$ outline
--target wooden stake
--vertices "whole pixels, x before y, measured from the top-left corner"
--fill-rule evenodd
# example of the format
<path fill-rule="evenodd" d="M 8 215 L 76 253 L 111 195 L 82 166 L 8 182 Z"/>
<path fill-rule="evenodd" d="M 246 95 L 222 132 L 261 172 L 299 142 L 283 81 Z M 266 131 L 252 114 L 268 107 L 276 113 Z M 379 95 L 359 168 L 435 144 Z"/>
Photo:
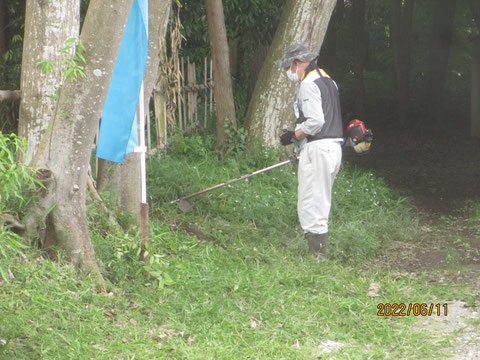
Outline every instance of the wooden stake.
<path fill-rule="evenodd" d="M 213 61 L 214 60 L 210 59 L 210 82 L 212 86 L 210 88 L 210 116 L 213 112 L 213 88 L 214 84 L 213 73 Z"/>
<path fill-rule="evenodd" d="M 184 95 L 181 100 L 182 101 L 183 113 L 183 123 L 181 128 L 184 129 L 186 128 L 188 119 L 187 117 L 188 115 L 187 116 L 186 100 Z M 181 66 L 182 78 L 182 89 L 185 84 L 185 68 L 184 59 L 182 58 Z M 184 91 L 183 91 L 184 93 L 186 92 Z"/>
<path fill-rule="evenodd" d="M 204 101 L 204 119 L 203 128 L 206 129 L 207 127 L 207 118 L 208 120 L 207 113 L 207 107 L 208 95 L 208 91 L 207 84 L 208 86 L 207 79 L 207 57 L 205 57 L 204 60 L 204 84 L 205 88 Z"/>

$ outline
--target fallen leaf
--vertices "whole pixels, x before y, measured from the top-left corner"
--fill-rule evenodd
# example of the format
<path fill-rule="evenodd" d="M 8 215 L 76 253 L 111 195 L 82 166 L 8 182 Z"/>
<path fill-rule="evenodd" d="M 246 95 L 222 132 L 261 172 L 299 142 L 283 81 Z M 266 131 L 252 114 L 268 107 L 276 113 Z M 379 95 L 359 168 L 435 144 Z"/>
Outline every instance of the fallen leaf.
<path fill-rule="evenodd" d="M 367 296 L 371 297 L 375 297 L 379 296 L 380 286 L 378 283 L 371 283 L 367 293 Z"/>
<path fill-rule="evenodd" d="M 195 337 L 188 337 L 187 341 L 188 345 L 192 345 L 194 343 L 195 339 Z"/>
<path fill-rule="evenodd" d="M 132 318 L 129 320 L 130 324 L 131 324 L 135 326 L 139 325 L 138 324 L 138 322 L 134 319 Z"/>
<path fill-rule="evenodd" d="M 300 349 L 300 344 L 298 339 L 296 339 L 295 344 L 291 347 L 297 348 L 295 349 Z"/>
<path fill-rule="evenodd" d="M 15 277 L 13 273 L 10 269 L 7 269 L 8 274 L 11 279 L 14 279 Z"/>
<path fill-rule="evenodd" d="M 253 318 L 250 322 L 250 327 L 252 328 L 256 328 L 257 326 L 257 321 L 254 319 Z"/>
<path fill-rule="evenodd" d="M 114 318 L 116 315 L 116 314 L 111 312 L 108 312 L 104 313 L 104 315 L 110 318 Z"/>
<path fill-rule="evenodd" d="M 131 341 L 126 338 L 127 337 L 122 337 L 122 342 L 124 343 L 128 343 Z"/>

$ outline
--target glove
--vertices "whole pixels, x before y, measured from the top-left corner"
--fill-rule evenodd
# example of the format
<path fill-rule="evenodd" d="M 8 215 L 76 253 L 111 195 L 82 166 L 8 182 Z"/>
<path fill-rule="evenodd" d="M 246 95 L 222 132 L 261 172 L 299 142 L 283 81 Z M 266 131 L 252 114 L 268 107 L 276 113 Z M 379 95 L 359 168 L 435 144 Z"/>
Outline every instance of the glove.
<path fill-rule="evenodd" d="M 284 146 L 291 144 L 295 138 L 295 132 L 286 130 L 283 133 L 280 137 L 280 143 Z"/>

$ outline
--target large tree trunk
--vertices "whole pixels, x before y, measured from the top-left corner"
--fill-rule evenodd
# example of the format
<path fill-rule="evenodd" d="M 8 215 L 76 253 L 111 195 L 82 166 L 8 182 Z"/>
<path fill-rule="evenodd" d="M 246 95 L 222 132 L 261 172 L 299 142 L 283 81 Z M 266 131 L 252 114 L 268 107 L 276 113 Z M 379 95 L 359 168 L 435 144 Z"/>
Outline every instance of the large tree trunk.
<path fill-rule="evenodd" d="M 233 126 L 236 122 L 236 118 L 229 58 L 229 51 L 225 25 L 222 0 L 206 0 L 206 8 L 211 50 L 213 62 L 214 90 L 214 95 L 216 107 L 217 127 L 217 147 L 222 149 L 227 137 L 224 129 L 224 125 L 227 118 Z"/>
<path fill-rule="evenodd" d="M 267 58 L 260 71 L 254 93 L 248 109 L 247 116 L 248 126 L 251 140 L 266 145 L 278 144 L 278 138 L 284 125 L 292 128 L 294 123 L 293 108 L 293 102 L 295 95 L 295 85 L 287 79 L 284 73 L 273 62 L 280 59 L 285 48 L 295 42 L 302 42 L 308 45 L 313 52 L 319 52 L 326 32 L 331 15 L 336 4 L 336 0 L 288 0 L 284 7 L 281 19 L 268 53 Z"/>
<path fill-rule="evenodd" d="M 361 119 L 365 119 L 366 110 L 365 99 L 366 98 L 365 93 L 364 70 L 367 59 L 367 42 L 365 28 L 365 0 L 355 0 L 353 3 L 353 12 L 354 20 L 353 25 L 355 45 L 355 61 L 354 65 L 355 83 L 354 117 Z"/>
<path fill-rule="evenodd" d="M 435 9 L 433 29 L 428 62 L 429 66 L 426 81 L 426 85 L 425 102 L 428 106 L 427 122 L 433 123 L 434 122 L 438 123 L 442 113 L 443 97 L 445 84 L 447 76 L 450 47 L 453 35 L 453 22 L 455 14 L 457 0 L 437 0 Z"/>
<path fill-rule="evenodd" d="M 74 47 L 69 51 L 62 53 L 58 52 L 67 46 L 66 40 L 73 38 L 78 38 L 80 23 L 80 0 L 66 0 L 59 4 L 51 1 L 27 0 L 25 19 L 25 30 L 23 48 L 21 85 L 22 95 L 19 114 L 19 135 L 26 138 L 28 147 L 25 154 L 19 152 L 19 160 L 27 164 L 30 163 L 40 143 L 43 133 L 53 117 L 57 98 L 57 93 L 63 82 L 62 64 L 64 60 L 71 57 L 74 51 Z M 42 72 L 42 66 L 37 65 L 41 61 L 48 61 L 53 67 L 46 73 Z"/>
<path fill-rule="evenodd" d="M 4 56 L 7 46 L 7 27 L 8 21 L 6 5 L 6 0 L 0 0 L 0 64 L 3 63 Z M 3 78 L 3 73 L 2 76 Z"/>
<path fill-rule="evenodd" d="M 337 54 L 338 32 L 344 17 L 345 11 L 345 0 L 338 0 L 331 18 L 325 38 L 324 42 L 322 46 L 319 58 L 319 62 L 320 66 L 326 70 L 329 75 L 335 76 L 337 67 Z"/>
<path fill-rule="evenodd" d="M 475 41 L 474 48 L 474 53 L 472 57 L 471 90 L 471 136 L 476 138 L 480 138 L 480 36 L 477 36 Z"/>
<path fill-rule="evenodd" d="M 396 102 L 397 116 L 400 123 L 404 126 L 408 125 L 409 105 L 410 61 L 411 36 L 412 30 L 412 24 L 414 4 L 414 0 L 393 0 L 392 31 L 391 30 L 394 54 L 396 82 Z"/>
<path fill-rule="evenodd" d="M 28 215 L 26 220 L 27 230 L 26 236 L 33 239 L 37 233 L 45 234 L 44 227 L 50 238 L 44 240 L 50 243 L 56 243 L 66 250 L 67 255 L 72 263 L 84 270 L 94 272 L 101 279 L 88 229 L 85 201 L 88 169 L 91 155 L 91 148 L 112 76 L 115 62 L 118 54 L 122 38 L 133 0 L 91 0 L 79 40 L 85 45 L 84 55 L 86 63 L 84 67 L 85 78 L 80 77 L 75 80 L 67 79 L 63 85 L 54 119 L 50 122 L 32 162 L 33 167 L 40 170 L 47 188 L 42 193 L 37 204 Z"/>
<path fill-rule="evenodd" d="M 471 127 L 471 136 L 473 137 L 480 138 L 480 35 L 473 38 L 472 72 L 471 75 L 471 121 L 470 119 Z M 471 11 L 479 32 L 480 34 L 480 5 L 474 0 L 470 0 L 469 3 Z"/>
<path fill-rule="evenodd" d="M 136 215 L 138 221 L 140 221 L 141 187 L 140 164 L 140 153 L 133 153 L 126 155 L 124 164 L 119 164 L 99 159 L 99 169 L 97 169 L 97 183 L 99 191 L 104 191 L 108 190 L 111 196 L 111 200 L 116 202 L 123 211 L 132 212 Z M 149 0 L 149 43 L 148 56 L 144 82 L 145 114 L 149 115 L 149 103 L 157 80 L 160 57 L 160 46 L 166 42 L 160 40 L 165 37 L 167 28 L 171 5 L 171 0 Z"/>

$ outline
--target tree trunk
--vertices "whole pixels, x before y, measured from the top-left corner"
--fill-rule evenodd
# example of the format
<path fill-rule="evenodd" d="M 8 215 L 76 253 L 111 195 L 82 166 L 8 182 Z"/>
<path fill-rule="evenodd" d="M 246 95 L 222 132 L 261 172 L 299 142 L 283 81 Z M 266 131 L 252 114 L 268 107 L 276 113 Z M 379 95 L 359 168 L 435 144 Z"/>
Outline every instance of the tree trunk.
<path fill-rule="evenodd" d="M 396 102 L 397 116 L 400 123 L 404 126 L 408 126 L 409 105 L 410 61 L 411 38 L 413 13 L 414 5 L 414 0 L 393 0 L 392 32 L 392 42 L 394 54 L 396 82 Z"/>
<path fill-rule="evenodd" d="M 345 0 L 338 0 L 331 18 L 325 38 L 324 42 L 322 46 L 319 58 L 319 63 L 321 67 L 325 69 L 329 75 L 335 76 L 337 67 L 337 45 L 338 31 L 340 27 L 344 17 L 345 9 Z"/>
<path fill-rule="evenodd" d="M 326 32 L 331 15 L 336 4 L 336 0 L 288 0 L 284 7 L 280 21 L 266 59 L 260 71 L 254 93 L 247 112 L 248 127 L 251 141 L 267 145 L 273 145 L 278 144 L 278 138 L 284 125 L 292 128 L 294 124 L 293 105 L 295 94 L 295 85 L 287 79 L 284 73 L 273 62 L 281 58 L 284 48 L 295 42 L 302 42 L 308 45 L 313 52 L 319 52 Z"/>
<path fill-rule="evenodd" d="M 7 40 L 8 38 L 7 33 L 8 15 L 6 7 L 6 0 L 0 0 L 0 64 L 2 64 L 7 47 Z"/>
<path fill-rule="evenodd" d="M 367 52 L 365 26 L 365 0 L 355 0 L 353 3 L 353 11 L 354 21 L 353 25 L 355 46 L 355 62 L 354 66 L 355 82 L 354 118 L 365 119 L 366 108 L 365 103 L 365 94 L 364 71 L 367 58 Z"/>
<path fill-rule="evenodd" d="M 429 66 L 426 81 L 426 88 L 425 99 L 428 111 L 427 118 L 431 124 L 434 122 L 439 123 L 440 117 L 442 110 L 444 88 L 447 76 L 449 55 L 453 34 L 453 22 L 455 14 L 457 0 L 437 0 L 436 4 L 432 36 L 428 62 Z"/>
<path fill-rule="evenodd" d="M 19 135 L 24 137 L 27 141 L 28 148 L 25 154 L 19 152 L 19 160 L 27 164 L 30 163 L 40 143 L 43 133 L 53 117 L 57 98 L 57 92 L 63 84 L 63 77 L 62 69 L 64 60 L 70 58 L 75 50 L 73 45 L 71 50 L 64 53 L 59 52 L 67 46 L 66 40 L 73 38 L 78 38 L 80 23 L 80 0 L 64 0 L 61 5 L 51 1 L 27 0 L 26 7 L 22 65 L 21 86 L 22 96 L 19 113 Z M 37 65 L 41 61 L 48 61 L 52 67 L 47 73 L 42 72 L 42 66 Z"/>
<path fill-rule="evenodd" d="M 133 0 L 91 0 L 79 40 L 85 47 L 83 54 L 86 60 L 84 67 L 85 78 L 79 77 L 75 80 L 67 79 L 62 88 L 54 118 L 49 124 L 32 162 L 32 166 L 40 171 L 46 186 L 34 208 L 29 213 L 26 220 L 27 229 L 26 238 L 34 239 L 36 234 L 49 234 L 54 238 L 48 242 L 58 243 L 65 251 L 73 264 L 86 271 L 91 271 L 101 278 L 88 230 L 85 201 L 87 180 L 92 144 L 106 97 L 122 38 Z"/>
<path fill-rule="evenodd" d="M 480 36 L 477 36 L 475 41 L 474 48 L 474 53 L 472 57 L 472 63 L 471 86 L 471 136 L 476 138 L 480 138 Z"/>
<path fill-rule="evenodd" d="M 232 125 L 236 124 L 236 118 L 229 58 L 229 51 L 225 25 L 222 0 L 206 0 L 206 9 L 211 51 L 213 62 L 214 90 L 214 95 L 216 107 L 217 127 L 217 148 L 222 148 L 227 138 L 224 128 L 224 124 L 227 118 Z"/>
<path fill-rule="evenodd" d="M 97 170 L 97 184 L 99 191 L 109 191 L 111 198 L 122 210 L 127 212 L 132 211 L 136 216 L 138 221 L 140 221 L 140 212 L 141 194 L 140 157 L 139 152 L 126 155 L 124 164 L 113 163 L 99 158 L 99 167 Z M 149 0 L 149 43 L 148 56 L 144 82 L 145 114 L 149 115 L 149 100 L 153 94 L 153 90 L 157 80 L 160 57 L 160 39 L 165 37 L 167 28 L 171 4 L 171 0 Z"/>
<path fill-rule="evenodd" d="M 469 0 L 469 4 L 472 15 L 477 26 L 480 32 L 480 4 L 478 4 L 477 0 Z"/>

